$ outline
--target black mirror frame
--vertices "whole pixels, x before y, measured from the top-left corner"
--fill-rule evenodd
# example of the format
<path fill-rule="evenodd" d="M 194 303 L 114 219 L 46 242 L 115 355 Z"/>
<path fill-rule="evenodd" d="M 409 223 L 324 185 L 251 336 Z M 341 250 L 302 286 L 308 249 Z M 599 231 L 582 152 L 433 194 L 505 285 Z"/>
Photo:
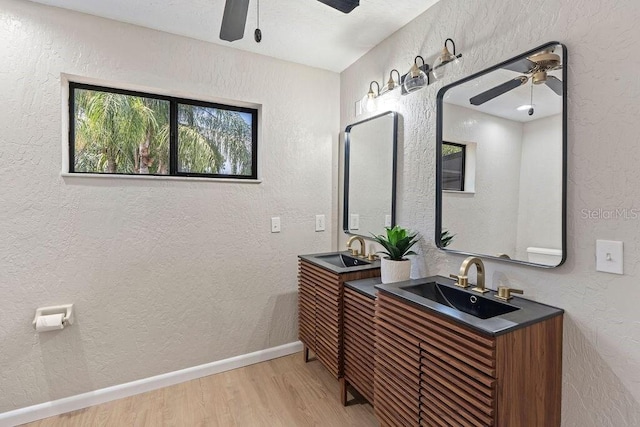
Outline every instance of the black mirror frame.
<path fill-rule="evenodd" d="M 567 256 L 567 103 L 567 78 L 568 70 L 567 63 L 568 55 L 566 46 L 559 42 L 551 41 L 524 53 L 516 56 L 484 70 L 447 85 L 440 89 L 437 95 L 436 144 L 436 210 L 435 233 L 435 242 L 438 248 L 450 253 L 471 256 L 477 256 L 487 259 L 541 268 L 556 268 L 565 263 Z M 442 225 L 442 156 L 437 154 L 442 152 L 443 132 L 443 101 L 445 93 L 452 88 L 496 70 L 518 59 L 529 56 L 551 46 L 561 46 L 563 57 L 562 77 L 563 83 L 562 142 L 562 213 L 562 258 L 559 264 L 552 266 L 537 264 L 525 261 L 508 259 L 487 255 L 444 248 L 441 241 Z"/>
<path fill-rule="evenodd" d="M 344 173 L 344 180 L 343 219 L 343 230 L 346 235 L 357 235 L 369 239 L 373 237 L 350 232 L 349 227 L 349 183 L 350 161 L 350 132 L 353 127 L 391 114 L 393 118 L 393 151 L 391 209 L 391 227 L 396 226 L 396 200 L 397 178 L 397 156 L 398 134 L 398 113 L 393 111 L 387 111 L 361 121 L 348 125 L 345 129 L 345 141 L 344 162 L 345 166 Z"/>

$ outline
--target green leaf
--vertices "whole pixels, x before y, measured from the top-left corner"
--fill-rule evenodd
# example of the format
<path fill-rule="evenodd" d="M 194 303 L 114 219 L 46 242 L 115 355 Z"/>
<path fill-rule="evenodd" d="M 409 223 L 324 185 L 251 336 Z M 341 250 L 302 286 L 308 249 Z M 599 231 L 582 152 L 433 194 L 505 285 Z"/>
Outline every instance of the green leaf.
<path fill-rule="evenodd" d="M 414 255 L 417 254 L 409 249 L 419 241 L 418 233 L 409 233 L 406 229 L 396 225 L 394 228 L 386 227 L 386 235 L 378 235 L 372 234 L 374 240 L 387 250 L 378 252 L 387 255 L 392 260 L 401 260 L 410 255 Z"/>

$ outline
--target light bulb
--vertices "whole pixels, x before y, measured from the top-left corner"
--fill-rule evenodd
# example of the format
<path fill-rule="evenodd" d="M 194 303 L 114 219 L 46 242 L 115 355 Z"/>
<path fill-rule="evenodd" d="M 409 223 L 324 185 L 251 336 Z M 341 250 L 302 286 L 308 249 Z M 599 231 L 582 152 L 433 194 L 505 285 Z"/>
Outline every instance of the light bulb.
<path fill-rule="evenodd" d="M 449 69 L 452 67 L 459 67 L 460 62 L 456 53 L 455 44 L 452 39 L 446 39 L 445 44 L 440 56 L 435 61 L 433 66 L 432 73 L 433 77 L 437 80 L 444 78 L 447 73 L 447 69 Z M 453 55 L 449 50 L 447 46 L 447 42 L 451 42 L 453 49 Z"/>
<path fill-rule="evenodd" d="M 376 110 L 377 106 L 377 98 L 373 92 L 369 92 L 365 98 L 364 109 L 368 112 L 372 112 Z"/>
<path fill-rule="evenodd" d="M 534 105 L 532 104 L 525 104 L 518 107 L 517 108 L 518 111 L 526 111 L 534 107 Z"/>
<path fill-rule="evenodd" d="M 406 92 L 409 93 L 416 91 L 428 85 L 428 77 L 425 72 L 421 70 L 415 61 L 414 64 L 406 75 L 403 85 Z"/>

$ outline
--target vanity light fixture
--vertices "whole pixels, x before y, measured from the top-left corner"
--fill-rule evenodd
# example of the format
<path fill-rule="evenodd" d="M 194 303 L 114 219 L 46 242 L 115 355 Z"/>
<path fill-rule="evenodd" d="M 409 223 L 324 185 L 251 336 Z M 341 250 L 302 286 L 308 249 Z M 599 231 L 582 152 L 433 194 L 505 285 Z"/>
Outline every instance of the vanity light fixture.
<path fill-rule="evenodd" d="M 392 91 L 399 86 L 400 86 L 400 82 L 401 78 L 398 70 L 396 69 L 392 69 L 390 73 L 389 79 L 387 83 L 382 89 L 380 94 L 383 95 L 387 93 L 388 92 Z M 394 79 L 394 71 L 397 75 L 397 80 Z"/>
<path fill-rule="evenodd" d="M 381 88 L 377 103 L 377 110 L 384 110 L 395 111 L 397 108 L 397 104 L 401 95 L 401 90 L 396 90 L 401 87 L 401 77 L 399 71 L 396 69 L 392 69 L 389 76 L 389 79 L 385 85 Z"/>
<path fill-rule="evenodd" d="M 377 101 L 376 103 L 377 98 L 380 94 L 380 86 L 377 81 L 371 81 L 370 84 L 368 93 L 363 97 L 362 101 L 362 108 L 368 112 L 372 112 L 376 110 L 377 106 Z M 374 92 L 373 87 L 374 83 L 376 86 L 376 92 Z"/>
<path fill-rule="evenodd" d="M 450 63 L 457 66 L 461 62 L 457 59 L 461 58 L 462 54 L 456 54 L 456 50 L 455 43 L 450 37 L 445 40 L 444 47 L 440 56 L 435 60 L 434 66 L 432 70 L 433 77 L 437 80 L 442 79 L 446 74 L 446 70 L 444 66 Z M 453 53 L 448 49 L 447 44 L 449 41 L 452 47 Z"/>
<path fill-rule="evenodd" d="M 428 64 L 426 64 L 422 56 L 418 55 L 415 58 L 412 66 L 408 73 L 401 77 L 403 88 L 403 94 L 407 94 L 421 89 L 430 83 L 428 74 L 430 69 Z M 418 59 L 422 60 L 422 66 L 417 66 Z"/>

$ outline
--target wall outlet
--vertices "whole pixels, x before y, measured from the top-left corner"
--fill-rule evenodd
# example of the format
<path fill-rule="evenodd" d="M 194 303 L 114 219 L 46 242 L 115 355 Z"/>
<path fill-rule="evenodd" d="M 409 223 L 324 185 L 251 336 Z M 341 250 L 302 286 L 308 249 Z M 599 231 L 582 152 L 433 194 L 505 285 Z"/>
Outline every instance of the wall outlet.
<path fill-rule="evenodd" d="M 596 240 L 596 270 L 598 271 L 616 274 L 623 274 L 623 242 L 618 241 L 600 240 Z"/>
<path fill-rule="evenodd" d="M 274 233 L 279 233 L 281 230 L 281 225 L 280 218 L 278 217 L 272 217 L 271 220 L 271 232 Z"/>
<path fill-rule="evenodd" d="M 315 230 L 316 232 L 325 231 L 325 215 L 316 215 L 315 220 Z"/>
<path fill-rule="evenodd" d="M 385 222 L 384 226 L 387 227 L 391 227 L 391 223 L 392 223 L 391 219 L 391 215 L 385 215 Z"/>
<path fill-rule="evenodd" d="M 350 217 L 350 224 L 349 229 L 352 230 L 358 230 L 359 228 L 359 214 L 351 214 Z"/>

